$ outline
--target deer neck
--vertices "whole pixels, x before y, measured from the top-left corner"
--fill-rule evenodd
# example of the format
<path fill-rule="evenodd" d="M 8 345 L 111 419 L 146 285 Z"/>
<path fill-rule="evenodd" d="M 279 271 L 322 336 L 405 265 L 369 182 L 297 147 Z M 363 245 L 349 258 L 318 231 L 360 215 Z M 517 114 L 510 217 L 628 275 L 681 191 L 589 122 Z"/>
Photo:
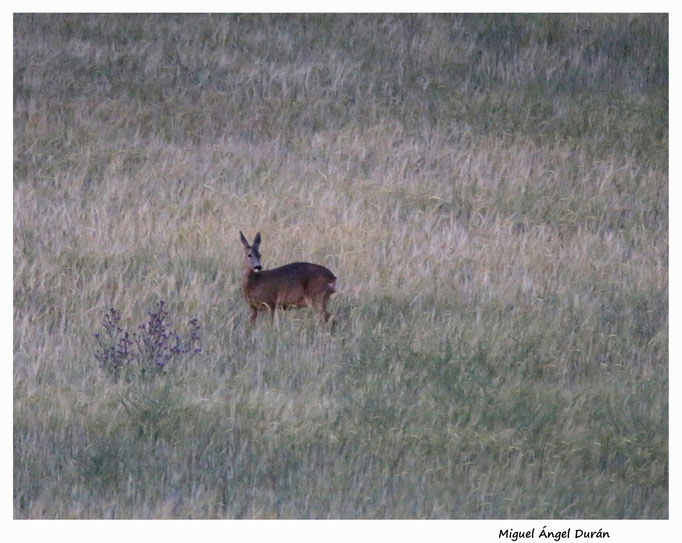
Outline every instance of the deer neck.
<path fill-rule="evenodd" d="M 257 271 L 250 267 L 245 265 L 243 268 L 243 273 L 242 284 L 245 290 L 247 289 L 250 283 L 252 283 L 255 278 Z"/>

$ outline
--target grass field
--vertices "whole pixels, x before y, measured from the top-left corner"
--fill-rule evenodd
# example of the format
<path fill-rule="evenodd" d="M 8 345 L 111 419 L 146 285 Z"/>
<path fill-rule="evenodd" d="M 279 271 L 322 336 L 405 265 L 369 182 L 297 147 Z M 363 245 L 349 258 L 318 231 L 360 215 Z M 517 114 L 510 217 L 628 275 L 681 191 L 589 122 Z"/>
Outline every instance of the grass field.
<path fill-rule="evenodd" d="M 285 15 L 14 15 L 14 518 L 550 518 L 668 518 L 668 19 L 666 15 Z M 243 255 L 238 230 L 251 239 L 260 230 L 265 268 L 300 260 L 324 264 L 340 279 L 329 306 L 337 326 L 332 330 L 306 311 L 281 312 L 250 327 L 240 284 Z M 167 348 L 163 366 L 138 343 L 144 335 L 166 341 L 148 322 L 163 300 L 169 326 L 188 339 L 191 318 L 200 324 L 200 352 Z M 119 348 L 126 330 L 137 355 L 118 355 L 121 369 L 111 372 L 102 350 Z M 101 322 L 112 307 L 120 313 L 119 331 L 107 334 Z"/>

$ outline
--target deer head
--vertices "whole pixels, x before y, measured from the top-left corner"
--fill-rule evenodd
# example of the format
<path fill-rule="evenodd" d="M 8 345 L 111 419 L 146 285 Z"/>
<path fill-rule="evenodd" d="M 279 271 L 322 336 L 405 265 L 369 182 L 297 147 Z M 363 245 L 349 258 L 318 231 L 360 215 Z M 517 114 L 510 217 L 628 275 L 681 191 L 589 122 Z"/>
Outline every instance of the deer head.
<path fill-rule="evenodd" d="M 254 240 L 253 245 L 249 245 L 247 240 L 241 231 L 240 232 L 241 242 L 245 251 L 245 261 L 244 263 L 245 267 L 249 272 L 262 270 L 261 261 L 260 263 L 261 256 L 259 249 L 261 238 L 260 233 L 257 233 Z"/>

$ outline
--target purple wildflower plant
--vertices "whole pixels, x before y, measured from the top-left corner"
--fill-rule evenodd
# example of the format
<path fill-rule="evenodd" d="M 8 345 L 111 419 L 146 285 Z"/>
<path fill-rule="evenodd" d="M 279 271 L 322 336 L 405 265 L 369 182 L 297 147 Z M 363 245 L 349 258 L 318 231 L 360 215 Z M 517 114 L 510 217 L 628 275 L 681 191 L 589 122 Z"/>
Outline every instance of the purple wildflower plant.
<path fill-rule="evenodd" d="M 152 311 L 148 313 L 148 319 L 137 327 L 137 331 L 131 334 L 120 327 L 120 313 L 113 308 L 106 313 L 102 322 L 103 332 L 95 334 L 96 348 L 95 357 L 102 369 L 117 377 L 123 368 L 137 367 L 144 373 L 154 370 L 163 370 L 169 363 L 185 358 L 190 358 L 201 352 L 200 324 L 196 318 L 189 321 L 189 331 L 183 335 L 174 330 L 168 322 L 169 313 L 165 308 L 165 302 L 160 300 Z"/>
<path fill-rule="evenodd" d="M 119 325 L 121 314 L 112 307 L 105 315 L 102 322 L 103 332 L 95 334 L 95 339 L 97 346 L 95 353 L 95 357 L 98 362 L 100 367 L 111 374 L 118 375 L 120 369 L 130 363 L 132 355 L 130 348 L 132 344 L 128 332 L 123 330 Z"/>

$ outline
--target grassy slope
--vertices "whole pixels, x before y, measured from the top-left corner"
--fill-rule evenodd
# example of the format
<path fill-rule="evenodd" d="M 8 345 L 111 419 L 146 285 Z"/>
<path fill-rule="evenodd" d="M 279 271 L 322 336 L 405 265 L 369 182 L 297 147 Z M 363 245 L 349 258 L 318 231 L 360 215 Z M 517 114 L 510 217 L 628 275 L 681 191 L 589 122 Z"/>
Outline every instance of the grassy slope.
<path fill-rule="evenodd" d="M 16 15 L 14 25 L 14 513 L 17 518 L 513 518 L 663 518 L 668 516 L 667 16 L 101 16 Z M 268 268 L 295 260 L 318 261 L 333 270 L 342 286 L 329 305 L 339 324 L 331 335 L 304 312 L 289 312 L 247 331 L 248 312 L 240 297 L 240 230 L 263 233 L 263 263 Z M 93 337 L 106 310 L 114 305 L 132 330 L 158 300 L 164 299 L 179 328 L 193 316 L 203 325 L 203 353 L 168 367 L 167 374 L 155 380 L 113 381 L 96 366 Z"/>

